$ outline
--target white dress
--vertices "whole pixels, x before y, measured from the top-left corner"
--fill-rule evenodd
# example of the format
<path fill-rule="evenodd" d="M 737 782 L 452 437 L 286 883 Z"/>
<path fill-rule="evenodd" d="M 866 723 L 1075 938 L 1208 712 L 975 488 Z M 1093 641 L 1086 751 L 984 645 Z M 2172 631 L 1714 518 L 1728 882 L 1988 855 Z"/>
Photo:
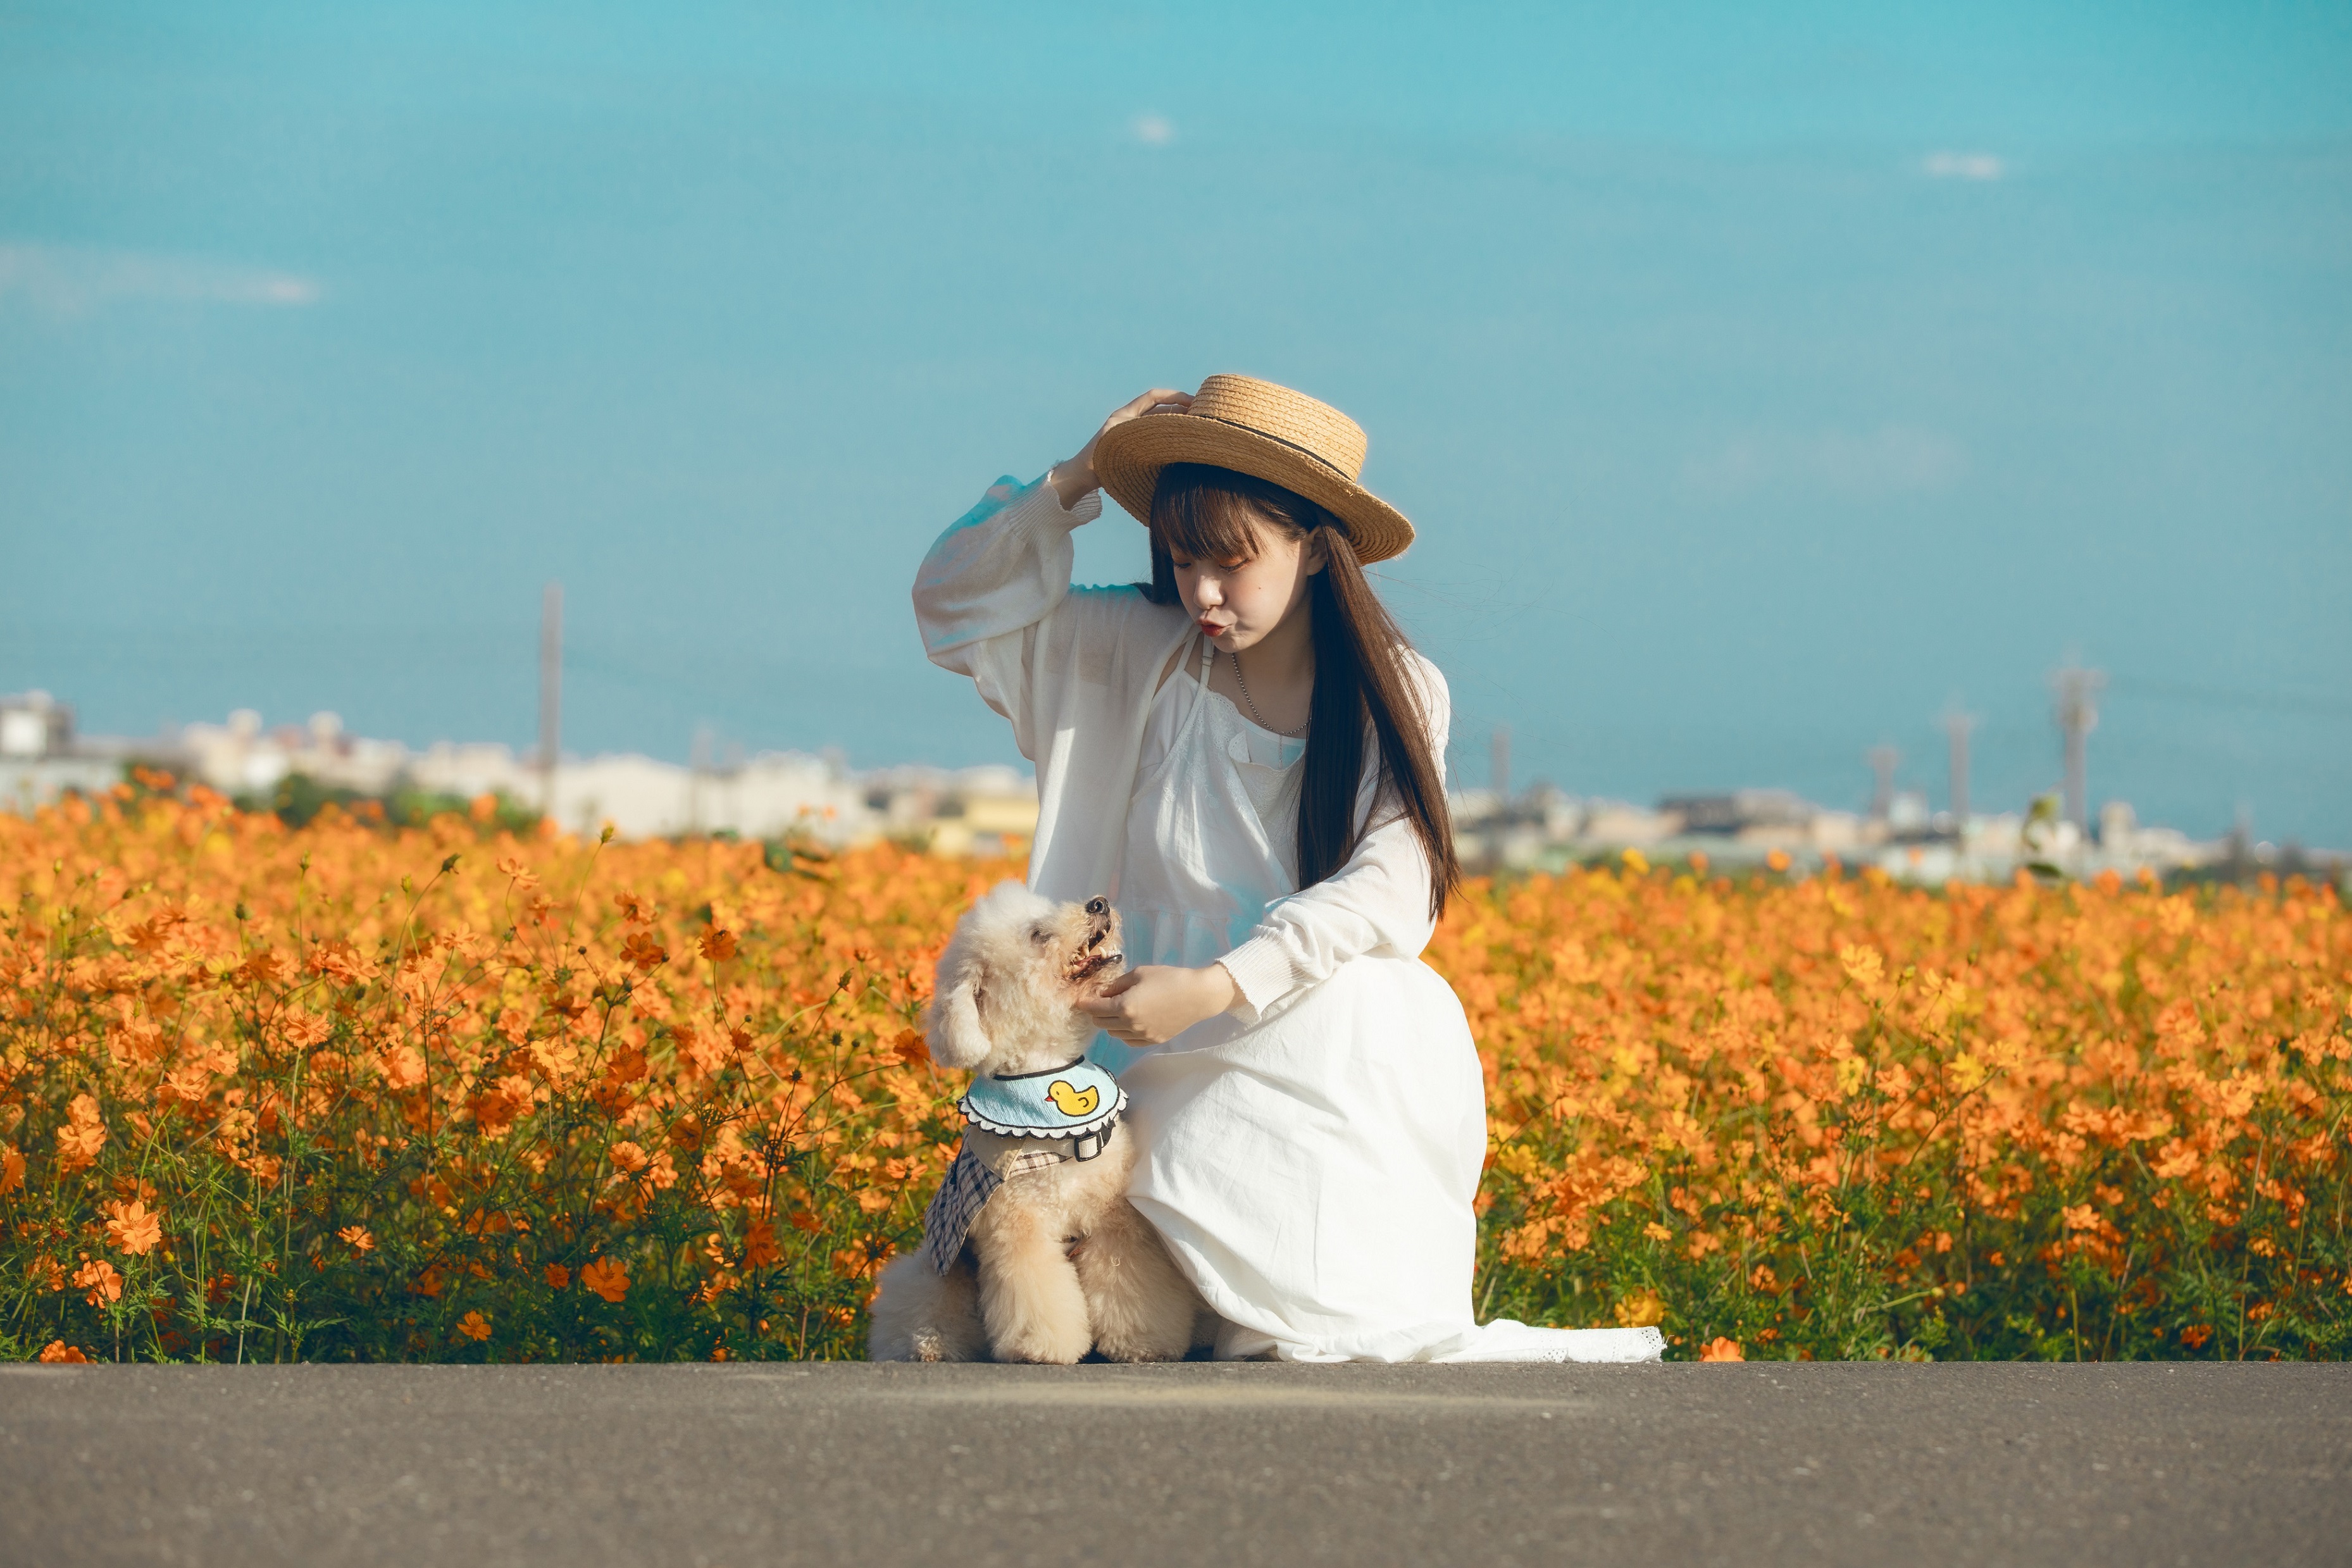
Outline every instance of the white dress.
<path fill-rule="evenodd" d="M 1048 487 L 1004 483 L 935 545 L 916 587 L 917 612 L 933 660 L 972 676 L 1040 768 L 1041 818 L 1029 880 L 1053 898 L 1108 892 L 1121 913 L 1130 963 L 1226 964 L 1244 997 L 1233 1010 L 1140 1054 L 1100 1036 L 1093 1054 L 1119 1073 L 1142 1151 L 1129 1194 L 1224 1323 L 1217 1353 L 1306 1361 L 1637 1361 L 1656 1359 L 1663 1342 L 1655 1329 L 1569 1331 L 1475 1321 L 1470 1299 L 1477 1229 L 1473 1205 L 1486 1144 L 1483 1076 L 1459 999 L 1418 957 L 1431 932 L 1426 860 L 1402 820 L 1374 826 L 1345 868 L 1310 889 L 1297 889 L 1294 853 L 1300 743 L 1260 729 L 1207 687 L 1205 650 L 1181 608 L 1150 605 L 1133 589 L 1069 591 L 1067 530 L 1095 514 L 1097 500 L 1065 513 Z M 1446 715 L 1443 680 L 1424 661 L 1421 669 L 1441 758 Z M 1108 786 L 1125 771 L 1117 796 L 1074 799 L 1069 774 Z M 1180 647 L 1188 656 L 1163 686 L 1158 678 Z M 1369 770 L 1359 820 L 1373 805 Z M 1057 542 L 1062 592 L 1052 592 Z"/>

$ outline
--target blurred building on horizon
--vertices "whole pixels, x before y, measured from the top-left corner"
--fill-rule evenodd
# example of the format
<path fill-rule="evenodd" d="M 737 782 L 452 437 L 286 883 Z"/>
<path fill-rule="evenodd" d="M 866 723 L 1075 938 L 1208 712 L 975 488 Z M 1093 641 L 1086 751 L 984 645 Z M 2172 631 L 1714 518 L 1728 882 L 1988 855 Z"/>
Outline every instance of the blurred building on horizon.
<path fill-rule="evenodd" d="M 79 736 L 69 709 L 37 692 L 0 698 L 0 807 L 26 813 L 72 792 L 92 796 L 112 786 L 135 763 L 167 769 L 250 805 L 269 806 L 296 781 L 316 797 L 383 800 L 404 795 L 444 801 L 497 797 L 519 811 L 547 816 L 565 829 L 593 837 L 608 824 L 626 838 L 724 834 L 748 838 L 806 837 L 835 847 L 887 837 L 922 841 L 946 854 L 992 854 L 1034 833 L 1037 812 L 1034 780 L 1011 766 L 987 765 L 957 769 L 911 765 L 856 772 L 838 756 L 771 752 L 684 766 L 634 753 L 562 757 L 551 771 L 504 743 L 437 743 L 419 751 L 400 742 L 353 735 L 332 712 L 315 713 L 304 725 L 267 726 L 254 710 L 238 710 L 222 724 L 193 723 L 151 739 Z"/>
<path fill-rule="evenodd" d="M 1833 861 L 1852 869 L 1872 865 L 1898 879 L 1931 886 L 1954 881 L 2006 881 L 2022 868 L 2087 879 L 2111 869 L 2129 878 L 2146 869 L 2160 877 L 2212 871 L 2242 862 L 2252 868 L 2304 868 L 2333 879 L 2344 874 L 2345 858 L 2248 842 L 2241 836 L 2200 841 L 2170 827 L 2142 826 L 2128 802 L 2106 801 L 2088 832 L 2064 818 L 2056 795 L 2026 811 L 1954 816 L 1930 812 L 1924 794 L 1897 790 L 1869 814 L 1831 809 L 1780 789 L 1666 796 L 1651 808 L 1608 799 L 1579 799 L 1543 784 L 1514 797 L 1473 788 L 1454 795 L 1457 847 L 1467 867 L 1482 872 L 1557 870 L 1633 848 L 1658 862 L 1701 857 L 1714 868 L 1815 870 Z"/>
<path fill-rule="evenodd" d="M 100 795 L 142 763 L 196 780 L 251 807 L 285 809 L 289 800 L 418 800 L 445 805 L 494 796 L 518 814 L 547 816 L 567 831 L 638 838 L 715 834 L 768 840 L 794 836 L 837 848 L 888 837 L 953 854 L 1000 854 L 1033 836 L 1038 813 L 1034 777 L 1011 766 L 850 768 L 840 755 L 782 752 L 712 758 L 703 738 L 688 766 L 633 753 L 560 757 L 552 770 L 503 742 L 440 742 L 423 749 L 352 734 L 331 712 L 273 728 L 251 709 L 143 740 L 78 734 L 72 708 L 37 691 L 0 697 L 0 808 L 26 814 L 68 794 Z M 1868 753 L 1881 781 L 1867 812 L 1832 809 L 1780 788 L 1668 795 L 1651 805 L 1571 795 L 1544 782 L 1515 794 L 1509 788 L 1507 737 L 1497 735 L 1492 788 L 1456 788 L 1451 797 L 1458 848 L 1466 866 L 1481 873 L 1555 870 L 1633 850 L 1662 862 L 1701 857 L 1712 868 L 1814 870 L 1833 861 L 1923 884 L 2007 880 L 2021 869 L 2086 879 L 2106 872 L 2233 876 L 2273 868 L 2341 879 L 2352 867 L 2347 856 L 2254 842 L 2245 828 L 2210 841 L 2139 821 L 2130 804 L 2110 798 L 2079 824 L 2059 791 L 2019 812 L 1934 812 L 1924 792 L 1895 787 L 1884 746 Z M 1966 804 L 1963 773 L 1955 770 L 1955 795 Z"/>

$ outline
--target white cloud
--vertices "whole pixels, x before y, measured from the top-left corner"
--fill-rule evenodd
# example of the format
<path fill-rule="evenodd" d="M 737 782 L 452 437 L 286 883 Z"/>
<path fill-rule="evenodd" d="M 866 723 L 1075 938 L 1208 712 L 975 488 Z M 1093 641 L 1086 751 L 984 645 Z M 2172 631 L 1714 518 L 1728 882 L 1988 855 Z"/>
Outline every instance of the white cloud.
<path fill-rule="evenodd" d="M 1981 182 L 2000 180 L 2007 171 L 2003 160 L 1992 153 L 1938 152 L 1929 154 L 1922 163 L 1923 171 L 1931 177 L 1958 179 Z"/>
<path fill-rule="evenodd" d="M 1146 114 L 1137 118 L 1133 124 L 1133 131 L 1139 140 L 1150 146 L 1165 146 L 1174 139 L 1174 128 L 1170 121 L 1157 114 Z"/>
<path fill-rule="evenodd" d="M 187 258 L 116 250 L 27 243 L 0 243 L 0 300 L 19 297 L 37 309 L 60 316 L 77 316 L 121 300 L 156 300 L 299 308 L 318 302 L 324 290 L 316 279 L 291 273 L 241 267 Z"/>
<path fill-rule="evenodd" d="M 1834 429 L 1800 435 L 1752 432 L 1738 436 L 1713 452 L 1693 458 L 1685 464 L 1682 478 L 1685 489 L 1704 499 L 1724 500 L 1770 491 L 1823 493 L 1848 499 L 1865 500 L 1947 489 L 1968 470 L 1968 454 L 1960 443 L 1948 436 L 1912 426 L 1887 425 L 1867 433 Z"/>

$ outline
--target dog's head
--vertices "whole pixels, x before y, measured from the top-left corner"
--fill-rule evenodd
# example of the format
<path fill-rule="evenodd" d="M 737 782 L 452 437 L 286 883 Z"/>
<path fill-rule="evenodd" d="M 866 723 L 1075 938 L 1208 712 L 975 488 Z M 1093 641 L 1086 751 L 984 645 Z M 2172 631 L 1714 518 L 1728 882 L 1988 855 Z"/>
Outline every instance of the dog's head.
<path fill-rule="evenodd" d="M 1091 1017 L 1078 1010 L 1078 1002 L 1097 995 L 1124 967 L 1118 917 L 1104 897 L 1058 904 L 1008 880 L 986 894 L 962 917 L 938 965 L 934 997 L 928 1019 L 928 1041 L 934 1060 L 950 1068 L 1008 1074 L 1046 1070 L 1081 1055 L 1097 1028 Z"/>

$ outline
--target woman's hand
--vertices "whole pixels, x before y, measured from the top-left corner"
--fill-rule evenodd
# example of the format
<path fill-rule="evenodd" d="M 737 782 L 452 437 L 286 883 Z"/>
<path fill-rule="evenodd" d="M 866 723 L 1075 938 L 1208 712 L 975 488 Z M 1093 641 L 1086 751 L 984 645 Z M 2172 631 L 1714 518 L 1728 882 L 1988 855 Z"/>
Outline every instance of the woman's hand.
<path fill-rule="evenodd" d="M 1160 965 L 1142 965 L 1112 982 L 1100 998 L 1079 1004 L 1105 1031 L 1129 1046 L 1145 1047 L 1161 1044 L 1199 1023 L 1226 1011 L 1239 999 L 1238 988 L 1222 963 L 1197 969 Z"/>
<path fill-rule="evenodd" d="M 1100 485 L 1092 462 L 1101 435 L 1118 425 L 1154 412 L 1188 409 L 1193 400 L 1191 394 L 1172 389 L 1154 388 L 1113 411 L 1077 455 L 1053 468 L 1046 477 L 1066 511 Z"/>

